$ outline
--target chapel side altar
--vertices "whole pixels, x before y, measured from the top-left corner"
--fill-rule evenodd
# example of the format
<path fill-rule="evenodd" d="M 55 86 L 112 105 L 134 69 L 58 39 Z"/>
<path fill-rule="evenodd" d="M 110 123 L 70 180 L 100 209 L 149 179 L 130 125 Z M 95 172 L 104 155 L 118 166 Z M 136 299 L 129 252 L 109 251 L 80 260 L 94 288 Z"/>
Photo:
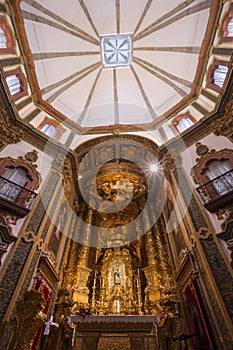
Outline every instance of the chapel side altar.
<path fill-rule="evenodd" d="M 120 350 L 118 349 L 132 350 L 158 349 L 157 326 L 159 322 L 159 318 L 154 315 L 121 315 L 117 316 L 113 315 L 107 316 L 88 316 L 84 317 L 76 316 L 71 316 L 69 322 L 73 324 L 75 328 L 73 339 L 73 346 L 74 350 Z"/>

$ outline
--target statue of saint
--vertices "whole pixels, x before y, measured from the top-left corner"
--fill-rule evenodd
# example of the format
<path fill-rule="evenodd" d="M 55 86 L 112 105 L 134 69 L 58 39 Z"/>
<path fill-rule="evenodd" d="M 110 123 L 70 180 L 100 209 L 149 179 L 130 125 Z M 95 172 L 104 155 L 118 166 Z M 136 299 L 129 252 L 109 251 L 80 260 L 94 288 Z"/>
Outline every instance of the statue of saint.
<path fill-rule="evenodd" d="M 114 284 L 116 285 L 117 284 L 121 284 L 121 276 L 119 270 L 119 265 L 117 265 L 117 268 L 115 272 L 114 273 Z"/>

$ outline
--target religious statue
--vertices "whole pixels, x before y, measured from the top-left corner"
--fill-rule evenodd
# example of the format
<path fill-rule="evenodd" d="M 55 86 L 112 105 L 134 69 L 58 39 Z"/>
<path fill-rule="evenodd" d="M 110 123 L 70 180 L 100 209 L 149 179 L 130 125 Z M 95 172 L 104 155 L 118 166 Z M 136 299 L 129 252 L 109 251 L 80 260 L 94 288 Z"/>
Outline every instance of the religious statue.
<path fill-rule="evenodd" d="M 32 348 L 33 343 L 35 335 L 39 328 L 43 326 L 46 319 L 46 315 L 43 311 L 45 307 L 46 303 L 45 299 L 42 293 L 38 291 L 34 290 L 30 290 L 25 292 L 22 300 L 17 303 L 15 311 L 11 318 L 11 323 L 14 330 L 13 335 L 11 340 L 10 349 L 24 350 L 28 350 Z"/>
<path fill-rule="evenodd" d="M 119 265 L 117 265 L 117 269 L 114 273 L 114 284 L 116 285 L 117 284 L 121 284 L 121 276 L 119 270 Z"/>

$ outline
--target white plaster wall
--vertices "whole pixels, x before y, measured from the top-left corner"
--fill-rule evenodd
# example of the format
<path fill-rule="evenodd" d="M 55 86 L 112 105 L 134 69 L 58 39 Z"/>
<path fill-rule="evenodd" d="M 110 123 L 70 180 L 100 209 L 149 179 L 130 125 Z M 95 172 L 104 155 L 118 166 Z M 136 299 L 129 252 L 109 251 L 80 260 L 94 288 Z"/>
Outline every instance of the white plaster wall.
<path fill-rule="evenodd" d="M 33 146 L 23 141 L 20 142 L 16 144 L 13 144 L 9 145 L 3 149 L 0 153 L 0 158 L 11 157 L 15 159 L 16 159 L 20 156 L 25 158 L 26 153 L 34 150 L 38 151 L 38 157 L 37 161 L 32 164 L 37 164 L 37 170 L 40 174 L 41 178 L 41 182 L 40 187 L 34 192 L 38 193 L 43 185 L 50 171 L 53 158 L 44 153 Z M 12 225 L 12 233 L 16 236 L 17 236 L 24 222 L 25 218 L 18 220 L 17 225 Z"/>
<path fill-rule="evenodd" d="M 23 141 L 20 142 L 16 144 L 13 144 L 9 145 L 2 150 L 0 154 L 1 159 L 2 158 L 7 157 L 11 157 L 15 159 L 16 159 L 20 156 L 25 158 L 26 153 L 35 150 L 38 152 L 38 157 L 37 161 L 32 164 L 37 164 L 37 171 L 40 173 L 41 177 L 41 182 L 40 187 L 41 187 L 46 179 L 51 168 L 51 166 L 53 159 L 52 157 L 39 150 L 35 147 L 30 144 Z"/>
<path fill-rule="evenodd" d="M 233 145 L 230 140 L 223 136 L 217 136 L 213 134 L 211 134 L 198 141 L 206 145 L 209 149 L 209 151 L 213 149 L 217 150 L 218 151 L 225 148 L 232 149 L 233 149 Z M 196 163 L 196 159 L 200 157 L 196 154 L 196 149 L 195 144 L 189 148 L 181 154 L 184 169 L 190 181 L 194 188 L 195 188 L 199 187 L 194 183 L 194 181 L 191 175 L 191 169 Z M 215 231 L 216 232 L 222 232 L 221 225 L 223 222 L 223 220 L 217 220 L 217 219 L 215 214 L 211 214 L 209 211 L 205 210 L 212 224 Z"/>

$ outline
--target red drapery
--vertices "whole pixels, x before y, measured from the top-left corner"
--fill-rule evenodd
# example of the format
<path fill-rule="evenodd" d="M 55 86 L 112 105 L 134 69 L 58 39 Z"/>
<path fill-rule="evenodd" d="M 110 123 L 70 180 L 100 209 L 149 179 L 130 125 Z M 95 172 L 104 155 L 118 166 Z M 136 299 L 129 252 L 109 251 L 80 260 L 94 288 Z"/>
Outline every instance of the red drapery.
<path fill-rule="evenodd" d="M 190 329 L 192 334 L 196 334 L 192 338 L 192 345 L 191 349 L 210 349 L 210 343 L 208 333 L 208 328 L 205 321 L 205 310 L 203 309 L 201 301 L 199 299 L 199 295 L 198 288 L 191 276 L 183 288 L 183 293 L 186 305 L 187 313 L 189 317 Z"/>
<path fill-rule="evenodd" d="M 53 289 L 50 285 L 46 279 L 42 274 L 38 272 L 36 276 L 35 281 L 33 285 L 32 289 L 35 289 L 41 292 L 44 296 L 46 301 L 46 305 L 43 311 L 43 313 L 47 314 L 51 300 L 52 296 L 54 290 Z M 38 330 L 33 343 L 32 350 L 38 350 L 40 341 L 44 328 L 45 327 L 42 327 Z"/>

